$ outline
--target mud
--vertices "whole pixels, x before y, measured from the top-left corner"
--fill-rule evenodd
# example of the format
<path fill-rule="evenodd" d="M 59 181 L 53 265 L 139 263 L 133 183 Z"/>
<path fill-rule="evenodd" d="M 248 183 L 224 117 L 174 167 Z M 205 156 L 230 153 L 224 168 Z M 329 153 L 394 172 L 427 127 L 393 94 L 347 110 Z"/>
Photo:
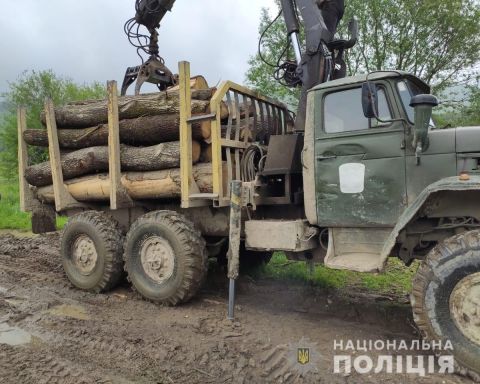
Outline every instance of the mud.
<path fill-rule="evenodd" d="M 239 280 L 235 322 L 226 321 L 227 283 L 224 272 L 212 262 L 207 284 L 198 297 L 189 304 L 175 308 L 157 306 L 138 297 L 126 283 L 109 294 L 94 295 L 74 289 L 64 276 L 59 253 L 59 234 L 21 238 L 10 235 L 0 235 L 0 383 L 295 383 L 472 383 L 466 379 L 453 375 L 428 375 L 424 377 L 402 374 L 339 375 L 333 373 L 334 340 L 412 340 L 418 338 L 411 319 L 407 298 L 375 296 L 364 293 L 346 294 L 297 285 L 243 277 Z M 308 372 L 296 360 L 298 347 L 308 347 L 315 369 Z"/>

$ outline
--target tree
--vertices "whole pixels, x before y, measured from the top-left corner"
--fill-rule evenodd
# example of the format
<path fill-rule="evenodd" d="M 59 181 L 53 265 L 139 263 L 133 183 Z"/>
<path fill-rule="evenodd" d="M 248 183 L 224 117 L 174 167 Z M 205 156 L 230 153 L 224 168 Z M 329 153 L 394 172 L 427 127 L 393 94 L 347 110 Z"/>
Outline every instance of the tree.
<path fill-rule="evenodd" d="M 476 66 L 480 60 L 480 6 L 477 0 L 447 0 L 443 1 L 433 0 L 349 0 L 347 4 L 345 20 L 355 16 L 359 21 L 359 44 L 349 52 L 347 63 L 350 73 L 367 72 L 384 69 L 400 69 L 414 74 L 434 86 L 438 92 L 452 84 L 467 81 L 475 77 L 478 73 Z"/>
<path fill-rule="evenodd" d="M 476 84 L 469 87 L 470 93 L 469 102 L 464 106 L 460 112 L 462 119 L 459 125 L 475 125 L 480 126 L 480 84 Z"/>
<path fill-rule="evenodd" d="M 356 47 L 349 51 L 346 58 L 348 71 L 350 75 L 384 69 L 399 69 L 413 73 L 434 86 L 436 92 L 444 89 L 453 83 L 468 82 L 479 74 L 480 52 L 480 5 L 477 0 L 393 0 L 346 0 L 346 11 L 339 34 L 346 35 L 347 22 L 353 15 L 359 20 L 359 42 Z M 258 54 L 250 59 L 250 68 L 246 75 L 247 81 L 250 85 L 267 94 L 285 100 L 297 94 L 277 85 L 271 75 L 273 70 L 265 65 Z M 265 34 L 263 48 L 264 56 L 274 64 L 281 54 L 287 38 L 283 20 L 279 19 Z M 261 17 L 260 33 L 263 33 L 272 20 L 265 10 Z"/>
<path fill-rule="evenodd" d="M 7 112 L 0 119 L 0 146 L 2 150 L 0 154 L 0 177 L 11 178 L 16 176 L 18 167 L 17 156 L 17 132 L 16 109 L 21 104 L 27 108 L 27 128 L 43 129 L 40 119 L 40 113 L 43 108 L 45 98 L 49 97 L 58 105 L 73 101 L 95 98 L 105 98 L 105 89 L 100 83 L 77 85 L 70 79 L 55 75 L 51 70 L 38 72 L 34 71 L 23 73 L 18 80 L 9 84 L 9 91 L 3 95 L 7 104 Z M 29 150 L 30 159 L 32 163 L 37 163 L 48 159 L 47 151 L 32 146 Z"/>
<path fill-rule="evenodd" d="M 434 120 L 439 127 L 454 126 L 480 126 L 480 80 L 475 83 L 470 84 L 466 87 L 462 88 L 462 92 L 452 92 L 451 94 L 443 104 L 441 108 L 437 110 L 434 116 Z M 448 100 L 449 98 L 453 98 L 453 100 Z"/>

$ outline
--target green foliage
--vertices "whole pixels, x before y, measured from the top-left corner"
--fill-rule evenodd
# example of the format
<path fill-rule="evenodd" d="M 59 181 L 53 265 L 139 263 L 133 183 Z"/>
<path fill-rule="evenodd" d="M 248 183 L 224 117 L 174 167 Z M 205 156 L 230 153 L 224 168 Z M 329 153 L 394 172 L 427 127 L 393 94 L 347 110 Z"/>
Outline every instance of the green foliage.
<path fill-rule="evenodd" d="M 30 230 L 31 226 L 30 215 L 26 213 L 20 212 L 19 203 L 18 185 L 10 182 L 0 181 L 0 193 L 1 197 L 0 204 L 0 229 L 9 229 Z"/>
<path fill-rule="evenodd" d="M 17 135 L 16 108 L 21 105 L 27 107 L 27 128 L 42 129 L 40 114 L 43 108 L 45 98 L 50 97 L 57 106 L 73 101 L 95 98 L 101 98 L 105 96 L 105 89 L 100 83 L 77 85 L 70 79 L 57 76 L 51 70 L 38 72 L 34 71 L 23 73 L 18 80 L 9 84 L 9 90 L 3 96 L 7 104 L 8 110 L 6 114 L 0 118 L 0 177 L 11 178 L 17 174 Z M 47 159 L 46 150 L 38 148 L 29 148 L 29 154 L 33 164 Z"/>
<path fill-rule="evenodd" d="M 20 212 L 19 201 L 19 195 L 18 184 L 6 181 L 0 181 L 0 193 L 1 197 L 0 206 L 0 229 L 12 229 L 26 231 L 31 231 L 31 219 L 29 213 Z M 68 220 L 67 217 L 61 216 L 57 216 L 57 229 L 62 229 Z"/>
<path fill-rule="evenodd" d="M 467 96 L 464 95 L 462 99 L 455 102 L 446 102 L 443 108 L 439 109 L 437 113 L 434 116 L 434 121 L 438 127 L 457 126 L 480 126 L 480 83 L 473 85 L 466 86 Z"/>
<path fill-rule="evenodd" d="M 471 93 L 468 104 L 464 105 L 460 112 L 461 116 L 461 121 L 460 119 L 459 125 L 476 125 L 480 126 L 480 84 L 475 86 L 470 86 L 469 89 Z"/>
<path fill-rule="evenodd" d="M 359 20 L 359 41 L 356 47 L 349 52 L 346 59 L 350 75 L 384 69 L 399 69 L 413 73 L 434 86 L 436 93 L 452 84 L 471 80 L 479 73 L 480 31 L 480 3 L 476 0 L 446 0 L 440 2 L 436 0 L 368 0 L 348 0 L 346 4 L 346 11 L 339 34 L 346 38 L 347 23 L 353 15 Z M 250 59 L 250 68 L 245 76 L 249 85 L 266 94 L 286 101 L 291 105 L 298 93 L 278 85 L 272 76 L 273 69 L 263 63 L 257 55 Z M 286 41 L 286 33 L 283 20 L 281 17 L 269 30 L 265 37 L 262 51 L 270 63 L 276 63 L 284 48 Z M 261 15 L 260 32 L 263 32 L 272 19 L 265 10 Z"/>
<path fill-rule="evenodd" d="M 448 0 L 440 2 L 436 0 L 399 0 L 348 0 L 344 20 L 348 20 L 354 15 L 359 21 L 359 43 L 348 55 L 348 66 L 351 73 L 364 72 L 385 69 L 399 69 L 411 72 L 434 86 L 437 91 L 453 83 L 466 80 L 479 72 L 474 66 L 479 63 L 480 39 L 480 6 L 477 0 Z"/>
<path fill-rule="evenodd" d="M 380 293 L 393 294 L 402 296 L 410 292 L 412 287 L 412 279 L 418 267 L 417 263 L 408 268 L 404 266 L 402 262 L 397 259 L 391 259 L 388 264 L 385 273 L 381 274 L 374 274 L 362 273 L 340 270 L 333 270 L 320 265 L 316 266 L 312 269 L 304 262 L 298 262 L 288 261 L 285 255 L 281 251 L 274 254 L 270 263 L 254 272 L 254 277 L 259 276 L 283 281 L 288 280 L 303 283 L 308 283 L 319 287 L 335 289 L 347 289 L 355 288 L 359 290 L 370 291 Z"/>
<path fill-rule="evenodd" d="M 21 212 L 19 205 L 19 197 L 18 184 L 12 182 L 0 180 L 0 193 L 1 197 L 0 204 L 0 229 L 12 229 L 26 231 L 31 230 L 31 225 L 30 214 Z M 57 228 L 60 229 L 66 224 L 67 218 L 58 216 L 57 219 Z"/>

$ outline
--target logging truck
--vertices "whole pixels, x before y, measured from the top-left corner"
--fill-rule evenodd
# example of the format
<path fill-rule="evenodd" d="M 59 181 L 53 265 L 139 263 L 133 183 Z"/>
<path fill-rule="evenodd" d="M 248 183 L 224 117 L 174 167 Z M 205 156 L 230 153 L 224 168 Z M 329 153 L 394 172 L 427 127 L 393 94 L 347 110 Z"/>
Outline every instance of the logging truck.
<path fill-rule="evenodd" d="M 331 268 L 368 272 L 382 272 L 389 257 L 397 257 L 407 265 L 418 259 L 423 262 L 413 282 L 412 306 L 417 323 L 428 339 L 452 340 L 458 364 L 472 374 L 479 371 L 480 208 L 479 189 L 480 127 L 432 129 L 430 118 L 436 101 L 427 85 L 412 75 L 396 71 L 349 77 L 321 84 L 309 91 L 305 132 L 296 134 L 286 106 L 229 81 L 212 90 L 202 81 L 190 80 L 189 65 L 185 61 L 179 65 L 179 89 L 139 98 L 157 98 L 156 105 L 168 121 L 178 122 L 177 135 L 168 132 L 166 138 L 180 141 L 156 144 L 170 149 L 167 160 L 149 147 L 123 150 L 135 140 L 122 132 L 135 118 L 129 111 L 136 97 L 117 99 L 116 82 L 109 82 L 108 100 L 82 104 L 82 119 L 95 113 L 97 126 L 85 132 L 108 131 L 96 145 L 105 144 L 105 161 L 97 161 L 95 149 L 63 153 L 62 136 L 74 135 L 82 127 L 58 128 L 80 118 L 77 104 L 55 108 L 47 99 L 44 116 L 50 160 L 48 164 L 29 166 L 27 144 L 39 144 L 25 125 L 25 109 L 18 109 L 20 173 L 41 187 L 31 185 L 24 176 L 20 178 L 22 210 L 55 210 L 71 217 L 62 234 L 61 251 L 66 274 L 75 287 L 97 292 L 112 289 L 120 281 L 124 268 L 134 288 L 148 300 L 174 305 L 188 301 L 197 293 L 207 275 L 207 261 L 209 257 L 224 257 L 229 248 L 229 276 L 233 281 L 238 275 L 238 261 L 266 262 L 274 250 L 284 251 L 290 259 L 322 263 Z M 141 108 L 136 112 L 144 116 L 149 107 Z M 205 94 L 208 100 L 191 99 Z M 151 137 L 160 137 L 162 126 Z M 126 170 L 138 161 L 136 170 Z M 201 93 L 191 87 L 207 88 Z M 100 168 L 90 167 L 89 160 Z"/>

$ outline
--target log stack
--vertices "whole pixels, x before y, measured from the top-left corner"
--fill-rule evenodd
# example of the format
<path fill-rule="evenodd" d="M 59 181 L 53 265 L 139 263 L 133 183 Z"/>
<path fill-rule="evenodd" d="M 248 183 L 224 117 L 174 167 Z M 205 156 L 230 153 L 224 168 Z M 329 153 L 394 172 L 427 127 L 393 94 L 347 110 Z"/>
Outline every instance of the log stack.
<path fill-rule="evenodd" d="M 118 97 L 120 149 L 120 159 L 122 174 L 121 183 L 132 199 L 168 199 L 181 197 L 180 172 L 180 92 L 178 88 L 171 88 L 164 92 L 134 96 Z M 64 184 L 74 199 L 84 202 L 103 202 L 109 200 L 110 183 L 108 175 L 109 167 L 108 138 L 108 106 L 106 100 L 88 100 L 54 108 L 60 150 Z M 257 110 L 250 100 L 242 102 L 229 109 L 225 103 L 221 103 L 220 112 L 222 123 L 221 132 L 222 138 L 229 140 L 254 141 L 271 132 L 278 122 L 253 117 Z M 201 192 L 212 193 L 212 157 L 211 144 L 212 140 L 211 121 L 192 122 L 192 149 L 193 175 Z M 54 202 L 50 161 L 26 167 L 24 176 L 28 183 L 36 188 L 37 199 L 49 204 Z M 210 88 L 201 76 L 191 80 L 191 108 L 193 116 L 210 114 L 210 101 L 217 89 Z M 23 132 L 23 139 L 29 146 L 48 147 L 48 137 L 46 129 L 28 129 Z M 46 125 L 46 118 L 43 112 L 39 118 Z"/>
<path fill-rule="evenodd" d="M 122 174 L 121 182 L 130 196 L 134 199 L 176 198 L 180 196 L 180 152 L 179 135 L 180 113 L 180 97 L 178 89 L 172 88 L 165 92 L 135 96 L 119 97 L 118 102 L 120 123 L 119 128 L 121 146 L 120 155 Z M 65 185 L 74 198 L 80 201 L 108 201 L 110 191 L 108 172 L 109 168 L 108 143 L 108 108 L 106 100 L 88 100 L 54 108 L 61 154 L 61 163 Z M 202 141 L 204 148 L 211 135 L 211 121 L 192 123 L 192 160 L 194 164 L 194 176 L 201 192 L 212 192 L 212 172 L 210 164 L 198 164 L 201 160 Z M 54 202 L 50 161 L 27 167 L 24 175 L 28 183 L 36 187 L 38 200 L 49 204 Z M 191 107 L 193 115 L 210 113 L 210 100 L 215 92 L 215 88 L 209 88 L 202 76 L 192 79 L 192 98 Z M 27 129 L 23 136 L 26 143 L 33 146 L 48 147 L 47 130 Z M 228 109 L 225 104 L 221 110 L 222 119 L 228 118 Z M 45 126 L 45 114 L 41 113 L 40 118 Z"/>

